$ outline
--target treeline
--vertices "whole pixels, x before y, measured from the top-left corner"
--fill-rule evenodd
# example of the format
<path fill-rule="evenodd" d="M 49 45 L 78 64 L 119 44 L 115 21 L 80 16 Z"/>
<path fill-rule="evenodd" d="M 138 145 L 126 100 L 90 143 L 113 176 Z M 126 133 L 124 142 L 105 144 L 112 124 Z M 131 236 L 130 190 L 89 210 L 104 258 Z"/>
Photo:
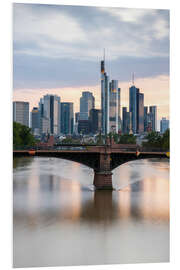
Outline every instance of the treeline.
<path fill-rule="evenodd" d="M 163 135 L 161 135 L 157 132 L 151 131 L 153 132 L 148 133 L 148 135 L 144 138 L 148 141 L 144 142 L 143 142 L 142 146 L 147 148 L 149 147 L 156 148 L 160 148 L 165 150 L 169 150 L 170 146 L 170 131 L 168 128 Z"/>
<path fill-rule="evenodd" d="M 36 143 L 36 141 L 34 137 L 31 132 L 31 129 L 28 127 L 19 123 L 15 122 L 13 122 L 13 146 L 14 150 L 16 148 L 23 147 L 34 146 Z"/>

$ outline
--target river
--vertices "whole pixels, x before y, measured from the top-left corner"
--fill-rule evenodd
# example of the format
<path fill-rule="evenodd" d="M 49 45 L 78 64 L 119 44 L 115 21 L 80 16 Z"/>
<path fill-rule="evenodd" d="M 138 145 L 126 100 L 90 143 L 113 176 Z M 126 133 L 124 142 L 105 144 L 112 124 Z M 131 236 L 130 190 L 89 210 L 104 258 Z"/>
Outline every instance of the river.
<path fill-rule="evenodd" d="M 81 164 L 57 158 L 25 157 L 21 158 L 14 158 L 13 165 L 13 267 L 27 267 L 106 264 L 169 262 L 169 161 L 165 159 L 138 160 L 121 165 L 113 171 L 113 191 L 95 191 L 93 185 L 93 170 Z"/>

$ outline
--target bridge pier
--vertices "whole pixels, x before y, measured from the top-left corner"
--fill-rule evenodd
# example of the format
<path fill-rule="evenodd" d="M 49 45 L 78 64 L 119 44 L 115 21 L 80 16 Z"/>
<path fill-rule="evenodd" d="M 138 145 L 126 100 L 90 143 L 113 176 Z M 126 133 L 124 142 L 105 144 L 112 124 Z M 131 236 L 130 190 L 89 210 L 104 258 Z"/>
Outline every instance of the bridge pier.
<path fill-rule="evenodd" d="M 112 172 L 110 171 L 94 171 L 94 181 L 93 183 L 96 189 L 106 190 L 109 189 L 107 190 L 111 190 L 113 189 L 112 182 Z"/>

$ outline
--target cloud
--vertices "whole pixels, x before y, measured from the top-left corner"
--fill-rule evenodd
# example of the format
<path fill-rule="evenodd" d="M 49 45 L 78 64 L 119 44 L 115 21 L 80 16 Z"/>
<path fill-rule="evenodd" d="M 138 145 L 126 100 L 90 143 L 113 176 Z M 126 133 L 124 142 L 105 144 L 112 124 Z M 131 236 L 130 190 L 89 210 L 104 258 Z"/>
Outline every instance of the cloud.
<path fill-rule="evenodd" d="M 16 48 L 14 52 L 20 54 L 26 54 L 46 56 L 52 58 L 64 58 L 64 57 L 76 59 L 95 61 L 95 57 L 101 52 L 104 47 L 108 49 L 112 59 L 116 59 L 120 56 L 137 56 L 141 57 L 164 56 L 168 56 L 168 33 L 169 29 L 168 20 L 168 11 L 161 11 L 141 9 L 107 8 L 67 6 L 34 5 L 30 4 L 14 4 L 14 42 Z M 166 49 L 160 50 L 158 46 L 153 46 L 153 41 L 157 42 L 161 42 L 161 47 Z M 36 48 L 29 47 L 28 44 L 36 44 Z M 24 48 L 19 46 L 24 43 Z"/>

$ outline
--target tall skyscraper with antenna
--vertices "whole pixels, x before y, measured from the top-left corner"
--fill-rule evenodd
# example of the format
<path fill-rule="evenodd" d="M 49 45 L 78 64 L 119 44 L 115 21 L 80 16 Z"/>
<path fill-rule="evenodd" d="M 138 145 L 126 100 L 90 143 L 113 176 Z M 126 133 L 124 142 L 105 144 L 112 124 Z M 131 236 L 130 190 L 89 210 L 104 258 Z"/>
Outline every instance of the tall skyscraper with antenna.
<path fill-rule="evenodd" d="M 102 119 L 102 134 L 107 135 L 109 132 L 109 78 L 106 73 L 105 70 L 105 49 L 104 51 L 104 58 L 101 62 L 101 101 Z"/>

